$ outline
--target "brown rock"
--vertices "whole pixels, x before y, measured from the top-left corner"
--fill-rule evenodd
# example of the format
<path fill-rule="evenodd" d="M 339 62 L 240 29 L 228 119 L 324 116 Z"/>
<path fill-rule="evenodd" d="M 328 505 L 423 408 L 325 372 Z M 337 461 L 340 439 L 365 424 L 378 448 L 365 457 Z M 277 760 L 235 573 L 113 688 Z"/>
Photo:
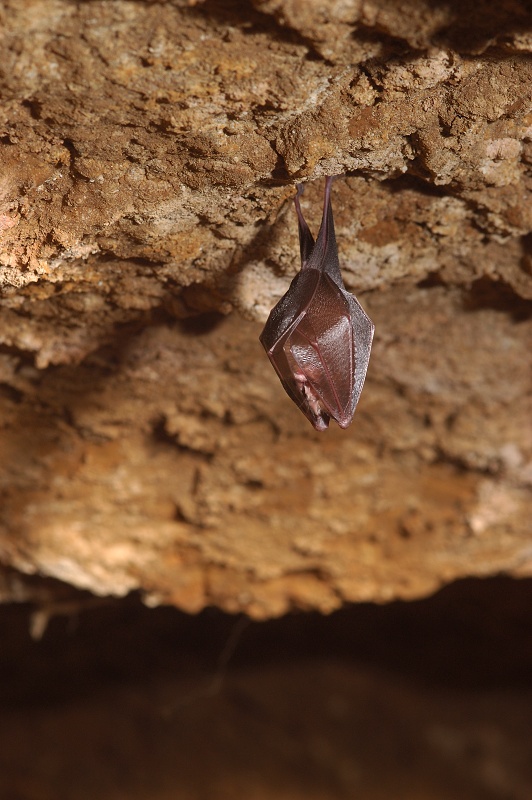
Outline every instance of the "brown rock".
<path fill-rule="evenodd" d="M 23 572 L 39 572 L 106 596 L 140 589 L 151 603 L 170 602 L 190 612 L 211 604 L 261 617 L 276 616 L 295 606 L 329 611 L 347 601 L 418 597 L 461 575 L 532 574 L 530 541 L 531 423 L 532 41 L 525 2 L 478 3 L 300 2 L 293 0 L 152 3 L 29 1 L 8 3 L 0 12 L 2 48 L 0 127 L 0 401 L 1 561 Z M 347 285 L 358 294 L 378 328 L 368 380 L 352 429 L 317 435 L 286 399 L 257 342 L 260 325 L 295 273 L 299 254 L 291 199 L 295 182 L 342 173 L 334 189 L 338 242 Z M 305 209 L 318 224 L 321 185 L 305 192 Z"/>

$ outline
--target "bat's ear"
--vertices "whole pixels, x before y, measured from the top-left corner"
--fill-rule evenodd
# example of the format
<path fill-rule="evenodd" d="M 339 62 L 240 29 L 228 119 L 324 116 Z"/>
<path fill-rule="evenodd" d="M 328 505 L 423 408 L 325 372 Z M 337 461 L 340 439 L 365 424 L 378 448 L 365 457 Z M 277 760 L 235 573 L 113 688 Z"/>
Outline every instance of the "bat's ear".
<path fill-rule="evenodd" d="M 302 212 L 299 199 L 304 190 L 304 185 L 298 183 L 296 195 L 294 199 L 298 221 L 300 248 L 302 268 L 306 266 L 315 244 L 314 239 L 307 224 Z"/>

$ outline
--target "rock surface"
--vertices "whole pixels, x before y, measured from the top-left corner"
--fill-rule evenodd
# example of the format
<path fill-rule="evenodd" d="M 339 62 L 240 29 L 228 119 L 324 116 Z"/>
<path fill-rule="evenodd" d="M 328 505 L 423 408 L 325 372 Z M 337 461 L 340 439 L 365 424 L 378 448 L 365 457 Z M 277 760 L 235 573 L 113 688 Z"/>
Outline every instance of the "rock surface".
<path fill-rule="evenodd" d="M 393 2 L 273 0 L 152 3 L 12 1 L 0 8 L 2 104 L 0 108 L 0 559 L 7 566 L 51 576 L 104 596 L 140 589 L 147 601 L 197 611 L 209 604 L 264 619 L 297 607 L 329 611 L 348 601 L 420 597 L 461 575 L 531 575 L 530 510 L 532 479 L 532 32 L 526 2 Z M 296 182 L 309 181 L 303 204 L 315 228 L 320 219 L 322 175 L 345 174 L 333 187 L 337 234 L 345 279 L 377 326 L 368 379 L 352 428 L 316 434 L 286 397 L 257 342 L 261 325 L 297 270 L 298 246 L 291 199 Z"/>

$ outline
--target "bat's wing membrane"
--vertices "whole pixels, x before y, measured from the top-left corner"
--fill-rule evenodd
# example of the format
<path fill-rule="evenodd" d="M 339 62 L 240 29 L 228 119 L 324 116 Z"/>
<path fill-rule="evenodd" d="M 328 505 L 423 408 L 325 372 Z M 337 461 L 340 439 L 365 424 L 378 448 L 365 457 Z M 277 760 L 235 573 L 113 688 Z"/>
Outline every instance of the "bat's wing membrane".
<path fill-rule="evenodd" d="M 287 339 L 285 347 L 289 346 L 292 355 L 297 365 L 319 399 L 325 411 L 342 427 L 349 425 L 354 413 L 353 391 L 355 350 L 350 315 L 350 306 L 344 292 L 326 275 L 322 275 L 313 303 Z"/>
<path fill-rule="evenodd" d="M 305 270 L 298 273 L 291 283 L 289 289 L 272 310 L 259 339 L 269 355 L 273 353 L 281 341 L 294 325 L 294 324 L 306 311 L 313 299 L 320 280 L 320 274 L 315 270 Z"/>
<path fill-rule="evenodd" d="M 363 386 L 368 365 L 374 327 L 356 299 L 332 280 L 328 275 L 309 268 L 299 273 L 293 281 L 291 288 L 272 311 L 260 338 L 286 391 L 318 430 L 327 427 L 329 416 L 336 420 L 339 426 L 345 428 L 351 423 Z"/>
<path fill-rule="evenodd" d="M 315 246 L 315 242 L 302 212 L 299 198 L 303 192 L 303 185 L 299 184 L 297 187 L 296 197 L 294 198 L 296 211 L 298 219 L 298 227 L 302 268 L 305 268 Z"/>
<path fill-rule="evenodd" d="M 355 297 L 345 290 L 339 265 L 330 197 L 332 178 L 326 180 L 324 208 L 321 227 L 315 243 L 301 211 L 299 199 L 303 187 L 298 187 L 295 202 L 298 219 L 302 268 L 300 272 L 293 280 L 287 292 L 271 312 L 260 339 L 286 391 L 317 430 L 326 430 L 331 417 L 344 429 L 351 423 L 363 386 L 368 366 L 374 327 Z"/>
<path fill-rule="evenodd" d="M 335 229 L 330 194 L 333 178 L 328 178 L 326 184 L 324 205 L 322 221 L 316 242 L 306 266 L 310 269 L 315 269 L 327 273 L 339 287 L 343 287 L 343 283 L 338 256 L 337 244 L 335 234 Z"/>
<path fill-rule="evenodd" d="M 351 311 L 351 322 L 353 338 L 355 350 L 354 367 L 353 406 L 353 414 L 359 400 L 363 387 L 369 363 L 372 343 L 375 328 L 373 323 L 367 315 L 356 298 L 352 295 L 345 292 Z"/>

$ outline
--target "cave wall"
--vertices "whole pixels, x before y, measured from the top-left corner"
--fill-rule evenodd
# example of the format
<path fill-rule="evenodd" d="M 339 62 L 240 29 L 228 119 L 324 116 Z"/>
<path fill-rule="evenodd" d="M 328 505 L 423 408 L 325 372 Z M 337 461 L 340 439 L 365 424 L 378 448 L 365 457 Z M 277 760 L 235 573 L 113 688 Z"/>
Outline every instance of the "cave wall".
<path fill-rule="evenodd" d="M 421 597 L 462 575 L 531 575 L 530 504 L 532 481 L 531 369 L 532 233 L 532 25 L 526 2 L 307 2 L 272 0 L 249 2 L 17 2 L 0 8 L 0 166 L 0 558 L 5 570 L 53 577 L 100 595 L 123 595 L 137 588 L 149 604 L 170 603 L 192 613 L 210 604 L 265 619 L 295 607 L 330 611 L 349 601 Z M 342 174 L 332 192 L 345 285 L 358 296 L 377 327 L 366 386 L 351 429 L 316 433 L 286 397 L 257 340 L 262 324 L 298 269 L 297 229 L 291 200 L 297 182 L 308 182 L 302 204 L 315 230 L 319 223 L 323 175 Z M 0 589 L 5 599 L 18 595 L 6 576 Z"/>

